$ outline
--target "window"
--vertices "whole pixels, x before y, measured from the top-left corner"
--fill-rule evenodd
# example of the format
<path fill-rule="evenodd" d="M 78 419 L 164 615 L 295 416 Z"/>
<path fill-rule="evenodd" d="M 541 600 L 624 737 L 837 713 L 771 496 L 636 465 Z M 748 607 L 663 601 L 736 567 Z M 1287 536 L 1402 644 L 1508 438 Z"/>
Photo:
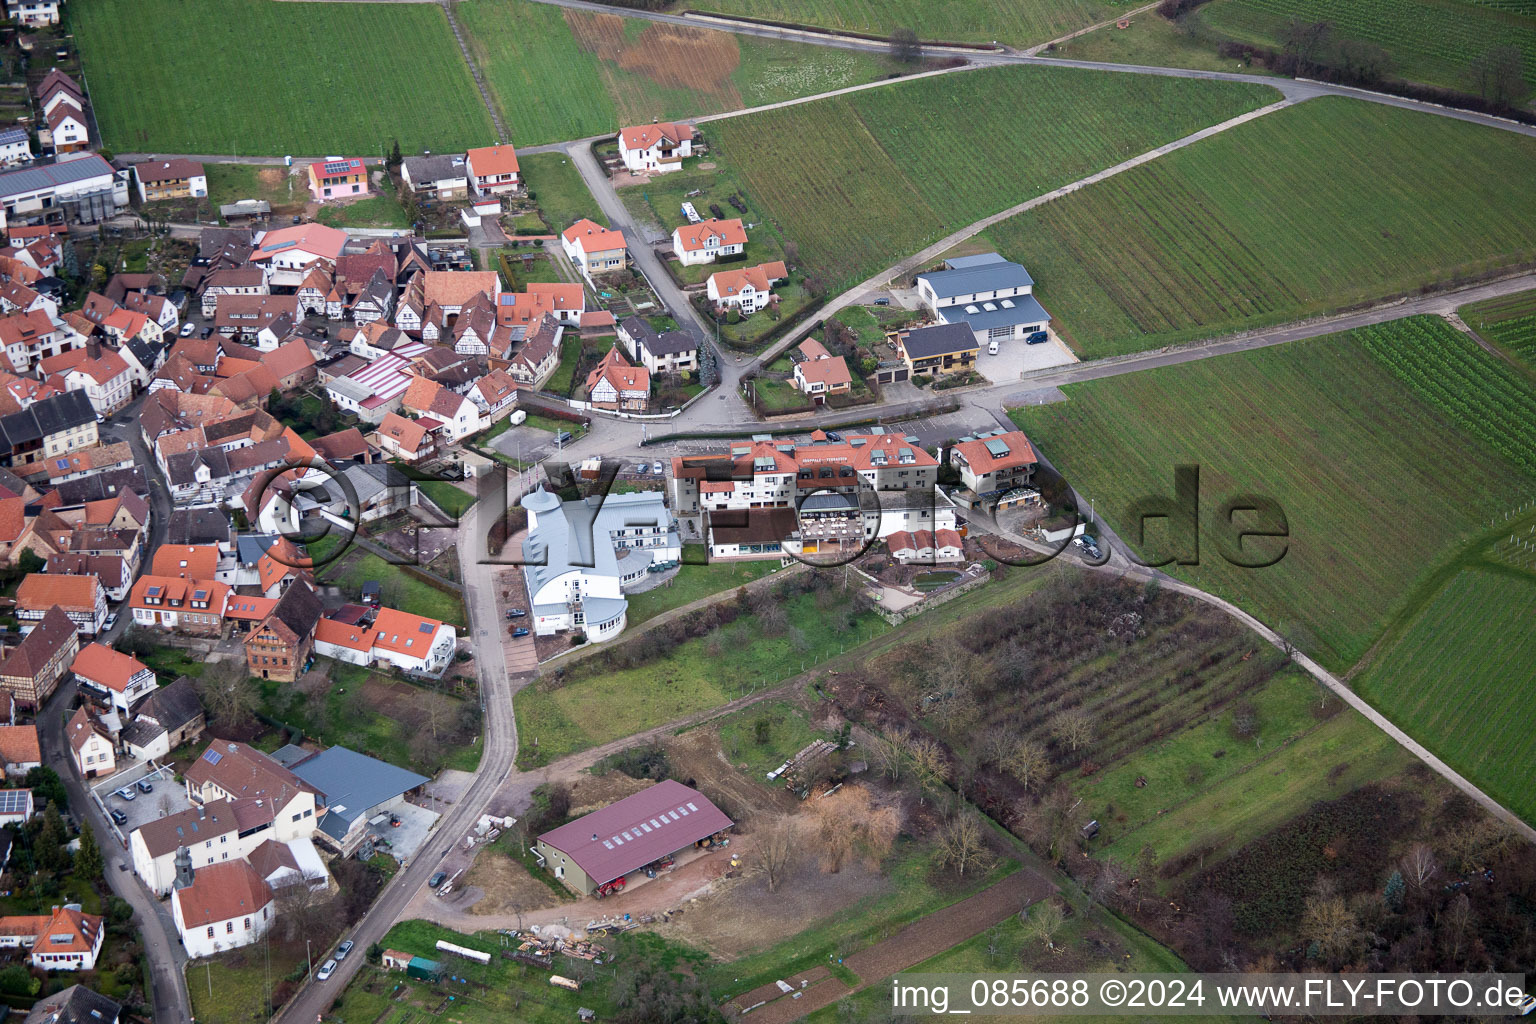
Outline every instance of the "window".
<path fill-rule="evenodd" d="M 227 835 L 219 837 L 221 844 L 226 843 L 228 838 Z"/>
<path fill-rule="evenodd" d="M 249 917 L 244 918 L 244 927 L 248 932 L 251 928 L 251 921 Z"/>
<path fill-rule="evenodd" d="M 232 934 L 234 930 L 232 921 L 228 921 L 226 924 L 226 934 Z"/>
<path fill-rule="evenodd" d="M 211 925 L 207 927 L 207 937 L 211 939 L 215 936 L 215 928 Z"/>

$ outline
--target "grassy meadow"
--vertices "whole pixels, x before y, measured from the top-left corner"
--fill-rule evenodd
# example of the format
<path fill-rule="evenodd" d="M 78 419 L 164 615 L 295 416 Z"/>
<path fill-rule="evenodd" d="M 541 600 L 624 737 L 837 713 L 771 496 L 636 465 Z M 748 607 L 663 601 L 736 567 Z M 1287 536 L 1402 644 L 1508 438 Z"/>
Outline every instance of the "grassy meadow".
<path fill-rule="evenodd" d="M 208 0 L 192 9 L 178 0 L 77 0 L 64 9 L 81 53 L 104 145 L 118 152 L 212 153 L 242 155 L 378 156 L 398 141 L 404 152 L 461 149 L 494 140 L 493 127 L 440 6 L 433 4 L 280 3 L 275 0 Z"/>
<path fill-rule="evenodd" d="M 711 123 L 706 131 L 734 171 L 749 200 L 765 208 L 777 232 L 794 241 L 805 265 L 838 291 L 986 215 L 1273 100 L 1277 95 L 1266 87 L 1049 68 L 1011 67 L 947 75 Z"/>
<path fill-rule="evenodd" d="M 1124 537 L 1131 503 L 1143 495 L 1172 494 L 1174 465 L 1199 464 L 1203 539 L 1200 565 L 1168 570 L 1240 605 L 1293 638 L 1328 667 L 1343 671 L 1359 660 L 1432 569 L 1487 528 L 1489 518 L 1527 500 L 1533 481 L 1466 427 L 1403 384 L 1368 348 L 1369 337 L 1347 333 L 1066 387 L 1068 402 L 1013 410 L 1015 420 Z M 1267 569 L 1239 569 L 1217 554 L 1209 532 L 1223 501 L 1237 494 L 1273 496 L 1284 509 L 1290 534 L 1283 559 Z M 1475 403 L 1483 395 L 1474 379 L 1464 393 Z M 1396 328 L 1417 338 L 1417 323 Z"/>
<path fill-rule="evenodd" d="M 1490 272 L 1536 258 L 1536 195 L 1509 185 L 1536 175 L 1536 140 L 1443 117 L 1328 96 L 1276 112 L 998 224 L 985 234 L 1000 250 L 1025 264 L 1038 282 L 1037 295 L 1082 357 L 1125 353 L 1232 330 L 1299 319 Z"/>
<path fill-rule="evenodd" d="M 519 158 L 520 169 L 547 225 L 555 232 L 561 231 L 579 219 L 586 218 L 606 227 L 608 223 L 574 165 L 564 152 L 526 154 Z"/>
<path fill-rule="evenodd" d="M 1385 54 L 1390 76 L 1473 93 L 1479 91 L 1472 65 L 1486 53 L 1499 46 L 1512 45 L 1522 53 L 1526 81 L 1536 85 L 1536 6 L 1518 3 L 1488 3 L 1477 0 L 1216 0 L 1194 14 L 1198 24 L 1205 34 L 1278 50 L 1283 49 L 1291 21 L 1328 22 L 1333 43 L 1349 41 L 1379 47 Z"/>
<path fill-rule="evenodd" d="M 1490 563 L 1462 569 L 1423 607 L 1395 642 L 1361 674 L 1358 690 L 1400 726 L 1526 821 L 1536 821 L 1536 793 L 1530 785 L 1530 766 L 1536 758 L 1536 630 L 1536 573 L 1513 571 Z"/>
<path fill-rule="evenodd" d="M 1021 46 L 1043 43 L 1061 35 L 1113 17 L 1136 4 L 1111 0 L 700 0 L 692 5 L 695 9 L 799 24 L 840 31 L 886 36 L 900 28 L 911 28 L 923 41 L 1000 42 Z"/>
<path fill-rule="evenodd" d="M 744 37 L 704 29 L 639 21 L 605 13 L 571 11 L 521 0 L 463 0 L 454 8 L 515 144 L 528 145 L 581 138 L 615 131 L 620 125 L 700 115 L 762 104 L 881 79 L 893 68 L 884 56 L 836 51 L 810 45 Z"/>

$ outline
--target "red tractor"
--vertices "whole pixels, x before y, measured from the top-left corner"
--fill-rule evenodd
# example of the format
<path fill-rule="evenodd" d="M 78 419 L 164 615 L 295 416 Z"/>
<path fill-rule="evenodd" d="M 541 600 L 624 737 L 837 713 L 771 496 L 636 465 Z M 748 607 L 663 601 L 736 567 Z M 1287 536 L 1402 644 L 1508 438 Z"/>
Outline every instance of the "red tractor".
<path fill-rule="evenodd" d="M 594 895 L 599 898 L 622 892 L 625 887 L 626 879 L 623 875 L 600 885 L 597 889 Z"/>

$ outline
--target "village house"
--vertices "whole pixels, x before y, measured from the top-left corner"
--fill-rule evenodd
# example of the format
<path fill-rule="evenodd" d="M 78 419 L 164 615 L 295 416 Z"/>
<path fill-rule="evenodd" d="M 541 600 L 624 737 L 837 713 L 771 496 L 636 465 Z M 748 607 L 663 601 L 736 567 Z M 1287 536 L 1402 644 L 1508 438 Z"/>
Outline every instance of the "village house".
<path fill-rule="evenodd" d="M 9 466 L 28 466 L 78 450 L 90 448 L 99 443 L 98 421 L 95 411 L 86 395 L 80 392 L 66 392 L 41 399 L 20 412 L 0 417 L 0 461 Z"/>
<path fill-rule="evenodd" d="M 1021 265 L 1007 260 L 996 252 L 946 259 L 943 270 L 916 275 L 918 298 L 944 325 L 963 325 L 972 332 L 978 344 L 1011 339 L 1028 339 L 1046 330 L 1050 317 L 1033 295 L 1033 279 Z"/>
<path fill-rule="evenodd" d="M 50 915 L 0 917 L 0 948 L 24 948 L 30 950 L 28 958 L 33 967 L 46 971 L 87 971 L 95 969 L 104 938 L 104 918 L 64 906 L 56 906 Z"/>
<path fill-rule="evenodd" d="M 559 364 L 560 342 L 564 329 L 551 314 L 545 314 L 525 337 L 522 344 L 507 363 L 506 372 L 516 380 L 519 387 L 539 390 L 548 380 Z"/>
<path fill-rule="evenodd" d="M 116 763 L 115 744 L 106 728 L 86 706 L 80 706 L 65 726 L 65 737 L 70 747 L 75 770 L 86 780 L 102 775 L 110 775 L 114 772 Z"/>
<path fill-rule="evenodd" d="M 47 126 L 47 132 L 40 132 L 40 140 L 44 148 L 56 154 L 64 154 L 88 150 L 92 145 L 84 111 L 65 102 L 56 106 L 45 115 L 44 120 Z"/>
<path fill-rule="evenodd" d="M 802 357 L 794 366 L 793 376 L 795 387 L 809 397 L 818 405 L 823 404 L 828 396 L 850 393 L 852 385 L 852 377 L 844 357 L 831 355 L 822 343 L 814 339 L 807 339 L 798 346 Z"/>
<path fill-rule="evenodd" d="M 91 698 L 125 715 L 138 702 L 157 688 L 155 673 L 135 658 L 99 643 L 92 643 L 85 646 L 72 662 L 71 669 L 80 684 Z"/>
<path fill-rule="evenodd" d="M 222 337 L 235 340 L 252 339 L 280 318 L 288 318 L 290 324 L 299 318 L 299 308 L 295 295 L 267 294 L 224 294 L 218 301 L 214 322 L 215 329 Z"/>
<path fill-rule="evenodd" d="M 749 315 L 767 306 L 773 299 L 772 284 L 787 277 L 786 265 L 780 260 L 741 269 L 715 272 L 708 277 L 706 292 L 709 299 L 719 307 L 735 307 L 744 315 Z"/>
<path fill-rule="evenodd" d="M 251 630 L 243 642 L 250 675 L 292 683 L 304 669 L 313 647 L 314 630 L 321 614 L 321 602 L 307 582 L 299 579 L 287 588 L 267 616 Z"/>
<path fill-rule="evenodd" d="M 388 458 L 397 458 L 405 462 L 414 463 L 431 459 L 437 452 L 436 437 L 431 425 L 418 420 L 413 420 L 395 413 L 389 413 L 383 419 L 376 432 L 377 444 L 382 453 Z"/>
<path fill-rule="evenodd" d="M 38 306 L 0 319 L 0 343 L 10 366 L 17 374 L 26 374 L 42 360 L 85 345 L 85 339 L 75 332 L 57 325 L 40 303 L 28 303 Z"/>
<path fill-rule="evenodd" d="M 966 371 L 974 368 L 979 352 L 979 344 L 971 328 L 965 323 L 946 323 L 898 333 L 896 341 L 897 354 L 906 364 L 911 374 L 939 375 Z"/>
<path fill-rule="evenodd" d="M 59 607 L 68 615 L 79 633 L 93 636 L 101 629 L 107 613 L 105 594 L 98 578 L 90 576 L 55 576 L 39 573 L 32 573 L 25 576 L 17 590 L 15 610 L 20 630 L 25 634 L 38 627 L 52 608 Z"/>
<path fill-rule="evenodd" d="M 566 255 L 590 284 L 594 275 L 617 272 L 627 266 L 627 250 L 624 238 L 620 231 L 604 228 L 589 219 L 580 219 L 561 233 L 562 247 Z"/>
<path fill-rule="evenodd" d="M 6 0 L 6 16 L 21 25 L 32 27 L 39 27 L 58 24 L 60 19 L 59 14 L 59 5 L 62 0 Z"/>
<path fill-rule="evenodd" d="M 256 239 L 256 247 L 249 258 L 251 262 L 265 268 L 271 285 L 295 288 L 302 284 L 310 269 L 316 265 L 334 269 L 347 243 L 347 232 L 312 222 L 299 224 L 265 231 Z"/>
<path fill-rule="evenodd" d="M 515 191 L 521 188 L 520 170 L 514 147 L 508 143 L 471 149 L 466 153 L 466 169 L 470 184 L 476 195 L 496 195 Z"/>
<path fill-rule="evenodd" d="M 645 320 L 637 316 L 629 316 L 617 326 L 617 338 L 626 349 L 630 358 L 638 365 L 643 366 L 653 374 L 677 374 L 699 370 L 698 346 L 686 332 L 676 330 L 659 333 Z"/>
<path fill-rule="evenodd" d="M 417 196 L 445 201 L 465 198 L 468 193 L 468 175 L 465 156 L 455 155 L 416 156 L 404 158 L 401 167 L 401 176 L 406 186 Z"/>
<path fill-rule="evenodd" d="M 692 144 L 694 129 L 690 124 L 658 123 L 622 128 L 619 133 L 619 154 L 626 169 L 632 173 L 659 173 L 680 170 L 684 159 L 692 155 Z"/>
<path fill-rule="evenodd" d="M 0 828 L 23 825 L 37 814 L 37 803 L 30 788 L 18 788 L 14 789 L 0 789 Z M 0 930 L 0 949 L 15 948 L 21 944 L 17 942 L 17 937 Z M 10 849 L 4 850 L 5 860 L 9 859 Z M 0 832 L 0 838 L 7 833 Z"/>
<path fill-rule="evenodd" d="M 798 554 L 802 548 L 797 511 L 790 508 L 753 508 L 712 511 L 706 516 L 705 539 L 711 561 L 777 559 Z"/>
<path fill-rule="evenodd" d="M 205 867 L 192 873 L 191 883 L 175 889 L 172 900 L 173 919 L 188 957 L 209 956 L 256 942 L 269 930 L 274 919 L 273 894 L 269 885 L 244 858 Z"/>
<path fill-rule="evenodd" d="M 449 442 L 456 442 L 486 427 L 476 403 L 424 377 L 416 377 L 401 397 L 402 410 L 420 417 L 420 424 L 436 423 L 431 428 Z"/>
<path fill-rule="evenodd" d="M 22 128 L 9 128 L 0 131 L 0 166 L 10 167 L 29 162 L 33 159 L 30 133 Z"/>
<path fill-rule="evenodd" d="M 307 168 L 308 187 L 313 199 L 318 202 L 340 198 L 354 198 L 369 195 L 368 171 L 362 159 L 329 157 L 324 160 L 310 163 Z"/>
<path fill-rule="evenodd" d="M 41 767 L 42 761 L 36 725 L 0 725 L 0 758 L 3 762 L 4 775 L 8 780 L 26 776 L 32 769 Z M 6 701 L 14 706 L 7 693 Z"/>
<path fill-rule="evenodd" d="M 467 396 L 480 408 L 488 423 L 492 423 L 510 414 L 516 408 L 518 396 L 517 382 L 507 374 L 498 370 L 494 370 L 481 377 L 471 388 Z"/>
<path fill-rule="evenodd" d="M 119 1003 L 80 984 L 74 984 L 39 1000 L 28 1013 L 22 1024 L 118 1024 L 122 1008 Z"/>
<path fill-rule="evenodd" d="M 175 748 L 198 741 L 206 727 L 206 713 L 190 679 L 183 675 L 169 685 L 152 689 L 135 710 L 133 720 L 123 729 L 120 739 L 130 756 L 143 761 L 166 757 Z"/>
<path fill-rule="evenodd" d="M 447 667 L 456 648 L 457 634 L 453 626 L 438 621 L 388 608 L 379 608 L 359 622 L 353 623 L 322 617 L 317 624 L 315 635 L 315 654 L 362 666 L 384 663 L 406 672 L 434 674 Z"/>
<path fill-rule="evenodd" d="M 130 591 L 129 608 L 136 625 L 202 636 L 218 635 L 231 592 L 228 586 L 213 579 L 203 580 L 145 574 L 137 580 Z"/>
<path fill-rule="evenodd" d="M 16 706 L 36 710 L 50 697 L 80 649 L 79 635 L 74 623 L 62 608 L 53 608 L 48 611 L 40 622 L 24 636 L 19 644 L 5 651 L 0 661 L 0 688 L 4 689 Z"/>
<path fill-rule="evenodd" d="M 677 227 L 672 234 L 673 251 L 683 265 L 705 264 L 744 253 L 747 236 L 741 220 L 737 218 L 718 220 L 713 218 Z"/>
<path fill-rule="evenodd" d="M 624 357 L 622 350 L 615 344 L 588 375 L 586 381 L 588 400 L 593 407 L 605 410 L 644 413 L 649 406 L 650 372 L 644 368 L 632 366 Z"/>
<path fill-rule="evenodd" d="M 1026 435 L 1021 430 L 1005 431 L 1000 428 L 988 433 L 962 439 L 950 448 L 947 460 L 959 473 L 963 489 L 954 495 L 959 503 L 968 507 L 995 505 L 1013 490 L 1030 487 L 1039 460 Z"/>
<path fill-rule="evenodd" d="M 271 839 L 284 843 L 312 836 L 325 802 L 322 794 L 272 758 L 247 744 L 214 738 L 187 769 L 184 776 L 188 799 L 195 804 L 209 808 L 217 801 L 230 801 L 238 806 L 247 801 L 260 801 L 260 822 L 271 821 Z"/>
<path fill-rule="evenodd" d="M 219 299 L 224 295 L 267 295 L 270 291 L 265 272 L 262 267 L 253 265 L 218 269 L 204 279 L 201 297 L 201 314 L 207 320 L 215 316 Z"/>
<path fill-rule="evenodd" d="M 423 271 L 421 275 L 423 298 L 428 307 L 435 306 L 440 309 L 444 318 L 457 316 L 476 296 L 485 295 L 494 303 L 500 292 L 500 278 L 496 271 Z"/>
<path fill-rule="evenodd" d="M 133 168 L 141 202 L 148 202 L 171 199 L 207 197 L 208 191 L 205 171 L 202 164 L 186 158 L 176 158 L 171 160 L 153 161 L 135 164 Z"/>
<path fill-rule="evenodd" d="M 941 529 L 936 531 L 920 530 L 914 532 L 898 531 L 889 535 L 885 540 L 892 557 L 900 563 L 930 564 L 956 562 L 964 560 L 963 539 L 956 530 Z"/>
<path fill-rule="evenodd" d="M 83 391 L 99 419 L 108 419 L 132 401 L 134 378 L 132 368 L 118 352 L 103 347 L 98 356 L 83 358 L 64 372 L 65 388 L 70 391 Z M 142 314 L 129 314 L 142 319 Z M 82 348 L 74 352 L 87 352 Z"/>

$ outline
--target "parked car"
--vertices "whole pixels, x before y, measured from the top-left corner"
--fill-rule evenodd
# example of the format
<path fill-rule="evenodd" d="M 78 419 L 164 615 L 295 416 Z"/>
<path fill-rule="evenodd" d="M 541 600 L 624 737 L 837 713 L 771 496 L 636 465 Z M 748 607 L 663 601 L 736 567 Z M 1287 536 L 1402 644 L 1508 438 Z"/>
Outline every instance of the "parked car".
<path fill-rule="evenodd" d="M 526 617 L 527 611 L 521 608 L 512 608 L 507 611 L 507 618 L 510 620 Z"/>
<path fill-rule="evenodd" d="M 989 355 L 997 355 L 999 352 L 1000 344 L 997 339 L 991 339 L 988 344 L 988 348 L 987 350 Z"/>
<path fill-rule="evenodd" d="M 212 335 L 214 329 L 212 325 L 205 325 L 198 334 L 199 339 L 206 339 Z"/>
<path fill-rule="evenodd" d="M 664 474 L 664 466 L 662 462 L 657 461 L 652 463 L 652 471 L 654 474 L 659 476 Z"/>
<path fill-rule="evenodd" d="M 429 878 L 428 885 L 430 889 L 435 889 L 439 886 L 446 880 L 447 874 L 445 871 L 438 871 Z"/>
<path fill-rule="evenodd" d="M 124 787 L 116 791 L 116 795 L 125 801 L 132 801 L 136 799 L 137 794 L 132 787 Z"/>
<path fill-rule="evenodd" d="M 337 948 L 335 956 L 336 961 L 344 960 L 349 953 L 354 948 L 355 944 L 352 940 L 345 940 Z"/>
<path fill-rule="evenodd" d="M 1046 342 L 1049 336 L 1047 331 L 1041 330 L 1032 333 L 1026 336 L 1025 340 L 1026 344 L 1036 344 Z"/>
<path fill-rule="evenodd" d="M 841 442 L 844 440 L 842 435 L 840 433 L 833 431 L 825 431 L 826 437 L 829 441 L 837 442 Z"/>
<path fill-rule="evenodd" d="M 336 970 L 336 959 L 328 959 L 319 970 L 316 975 L 317 980 L 322 981 L 328 980 Z"/>
<path fill-rule="evenodd" d="M 558 430 L 555 436 L 556 443 L 562 445 L 569 442 L 573 439 L 573 434 L 565 430 Z"/>
<path fill-rule="evenodd" d="M 103 623 L 102 631 L 108 631 L 115 627 L 119 617 L 118 612 L 112 612 L 108 614 Z"/>
<path fill-rule="evenodd" d="M 139 780 L 136 785 L 139 792 L 147 794 L 153 792 L 153 785 L 150 779 L 147 777 Z"/>
<path fill-rule="evenodd" d="M 638 474 L 646 474 L 650 472 L 650 468 L 648 464 L 640 464 L 635 467 L 634 472 Z"/>
<path fill-rule="evenodd" d="M 121 809 L 113 808 L 108 812 L 113 822 L 120 826 L 126 824 L 128 820 L 127 815 Z"/>
<path fill-rule="evenodd" d="M 879 306 L 889 306 L 892 300 L 888 297 L 879 297 L 874 300 L 874 305 Z"/>
<path fill-rule="evenodd" d="M 518 627 L 512 631 L 512 638 L 521 638 L 530 635 L 530 631 L 526 628 L 522 627 Z"/>
<path fill-rule="evenodd" d="M 197 329 L 195 324 L 189 321 L 182 326 L 179 332 L 179 336 L 184 338 L 192 336 Z"/>

